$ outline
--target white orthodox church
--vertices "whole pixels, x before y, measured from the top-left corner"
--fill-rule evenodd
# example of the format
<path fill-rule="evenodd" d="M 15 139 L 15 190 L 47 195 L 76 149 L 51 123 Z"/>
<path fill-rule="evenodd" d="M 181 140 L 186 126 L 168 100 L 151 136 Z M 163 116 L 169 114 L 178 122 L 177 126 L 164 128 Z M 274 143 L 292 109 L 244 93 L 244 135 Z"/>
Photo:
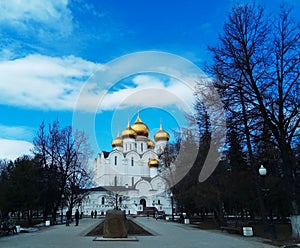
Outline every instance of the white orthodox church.
<path fill-rule="evenodd" d="M 103 215 L 108 209 L 117 208 L 126 212 L 126 214 L 151 214 L 155 212 L 167 214 L 172 214 L 171 199 L 167 181 L 162 172 L 160 166 L 159 157 L 168 143 L 170 137 L 160 123 L 160 130 L 154 136 L 154 141 L 149 138 L 149 129 L 147 125 L 143 123 L 139 114 L 137 119 L 131 126 L 129 121 L 127 127 L 112 142 L 113 151 L 109 152 L 102 152 L 95 158 L 93 167 L 95 188 L 91 189 L 88 196 L 85 198 L 80 207 L 82 212 L 86 215 L 96 210 L 98 214 Z"/>

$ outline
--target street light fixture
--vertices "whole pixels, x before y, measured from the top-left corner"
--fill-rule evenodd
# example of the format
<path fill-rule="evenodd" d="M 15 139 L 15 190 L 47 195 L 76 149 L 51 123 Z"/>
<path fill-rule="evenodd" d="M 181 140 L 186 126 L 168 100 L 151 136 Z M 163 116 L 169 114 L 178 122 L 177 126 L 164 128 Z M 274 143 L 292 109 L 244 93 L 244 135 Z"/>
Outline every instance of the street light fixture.
<path fill-rule="evenodd" d="M 262 164 L 260 168 L 259 167 L 259 172 L 260 176 L 266 176 L 267 172 L 267 170 Z"/>
<path fill-rule="evenodd" d="M 173 194 L 171 191 L 170 195 L 171 199 L 172 214 L 172 220 L 174 223 L 174 201 Z"/>
<path fill-rule="evenodd" d="M 269 202 L 268 196 L 270 189 L 269 189 L 266 187 L 265 178 L 267 174 L 267 170 L 262 164 L 259 169 L 259 174 L 262 178 L 262 189 L 264 200 L 264 205 L 266 208 L 269 216 L 269 228 L 271 235 L 272 240 L 277 240 L 277 235 L 275 227 L 273 221 L 273 217 L 271 208 Z"/>

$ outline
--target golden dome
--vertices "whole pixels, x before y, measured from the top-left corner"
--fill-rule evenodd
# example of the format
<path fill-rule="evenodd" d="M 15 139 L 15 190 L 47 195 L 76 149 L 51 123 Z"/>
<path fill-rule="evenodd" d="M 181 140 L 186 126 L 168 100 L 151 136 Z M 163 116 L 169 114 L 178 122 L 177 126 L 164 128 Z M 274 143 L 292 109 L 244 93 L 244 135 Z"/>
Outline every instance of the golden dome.
<path fill-rule="evenodd" d="M 148 137 L 149 133 L 149 130 L 146 124 L 144 124 L 140 118 L 139 113 L 138 116 L 134 124 L 131 126 L 134 131 L 135 131 L 138 136 L 144 136 Z"/>
<path fill-rule="evenodd" d="M 118 135 L 112 142 L 112 147 L 122 147 L 123 146 L 123 142 L 121 137 L 120 136 L 119 132 Z"/>
<path fill-rule="evenodd" d="M 157 161 L 155 158 L 151 158 L 153 159 L 149 160 L 148 165 L 149 168 L 157 168 L 159 165 L 158 159 Z"/>
<path fill-rule="evenodd" d="M 150 149 L 155 147 L 154 142 L 150 139 L 148 139 L 147 145 L 149 149 L 150 147 Z"/>
<path fill-rule="evenodd" d="M 137 134 L 130 126 L 129 121 L 127 127 L 124 131 L 123 129 L 122 135 L 122 139 L 125 138 L 133 138 L 135 139 L 137 135 Z"/>
<path fill-rule="evenodd" d="M 160 129 L 154 136 L 154 138 L 156 142 L 160 140 L 164 140 L 168 141 L 170 137 L 168 133 L 164 130 L 163 131 L 162 124 L 160 124 Z"/>

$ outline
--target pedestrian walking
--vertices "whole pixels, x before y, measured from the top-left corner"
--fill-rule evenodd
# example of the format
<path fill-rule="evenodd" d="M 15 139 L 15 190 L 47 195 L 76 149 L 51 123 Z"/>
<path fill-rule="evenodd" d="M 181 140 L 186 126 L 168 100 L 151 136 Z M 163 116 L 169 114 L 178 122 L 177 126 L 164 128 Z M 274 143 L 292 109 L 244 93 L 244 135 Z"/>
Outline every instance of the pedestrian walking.
<path fill-rule="evenodd" d="M 92 209 L 91 214 L 91 218 L 95 217 L 94 216 L 94 211 Z"/>
<path fill-rule="evenodd" d="M 94 214 L 96 220 L 97 217 L 97 211 L 95 209 Z"/>
<path fill-rule="evenodd" d="M 78 209 L 76 209 L 75 216 L 75 226 L 78 226 L 79 222 L 79 213 Z"/>
<path fill-rule="evenodd" d="M 69 209 L 66 213 L 66 226 L 69 226 L 71 219 L 71 212 Z"/>

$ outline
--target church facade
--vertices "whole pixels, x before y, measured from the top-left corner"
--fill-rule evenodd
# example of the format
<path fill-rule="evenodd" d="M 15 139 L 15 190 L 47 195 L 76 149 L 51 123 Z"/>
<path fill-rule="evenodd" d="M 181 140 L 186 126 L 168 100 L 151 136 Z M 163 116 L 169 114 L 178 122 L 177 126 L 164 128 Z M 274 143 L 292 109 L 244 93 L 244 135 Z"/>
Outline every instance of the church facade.
<path fill-rule="evenodd" d="M 161 123 L 159 131 L 155 133 L 154 140 L 149 138 L 149 129 L 147 125 L 143 123 L 139 114 L 137 119 L 131 126 L 129 122 L 127 126 L 112 142 L 112 151 L 99 153 L 94 160 L 93 171 L 95 188 L 91 189 L 88 195 L 83 201 L 80 207 L 82 212 L 86 215 L 96 210 L 100 214 L 104 214 L 108 209 L 117 208 L 126 212 L 126 214 L 142 214 L 157 212 L 164 214 L 171 214 L 172 210 L 170 193 L 167 181 L 162 172 L 159 160 L 159 157 L 168 143 L 170 136 L 163 128 Z"/>

